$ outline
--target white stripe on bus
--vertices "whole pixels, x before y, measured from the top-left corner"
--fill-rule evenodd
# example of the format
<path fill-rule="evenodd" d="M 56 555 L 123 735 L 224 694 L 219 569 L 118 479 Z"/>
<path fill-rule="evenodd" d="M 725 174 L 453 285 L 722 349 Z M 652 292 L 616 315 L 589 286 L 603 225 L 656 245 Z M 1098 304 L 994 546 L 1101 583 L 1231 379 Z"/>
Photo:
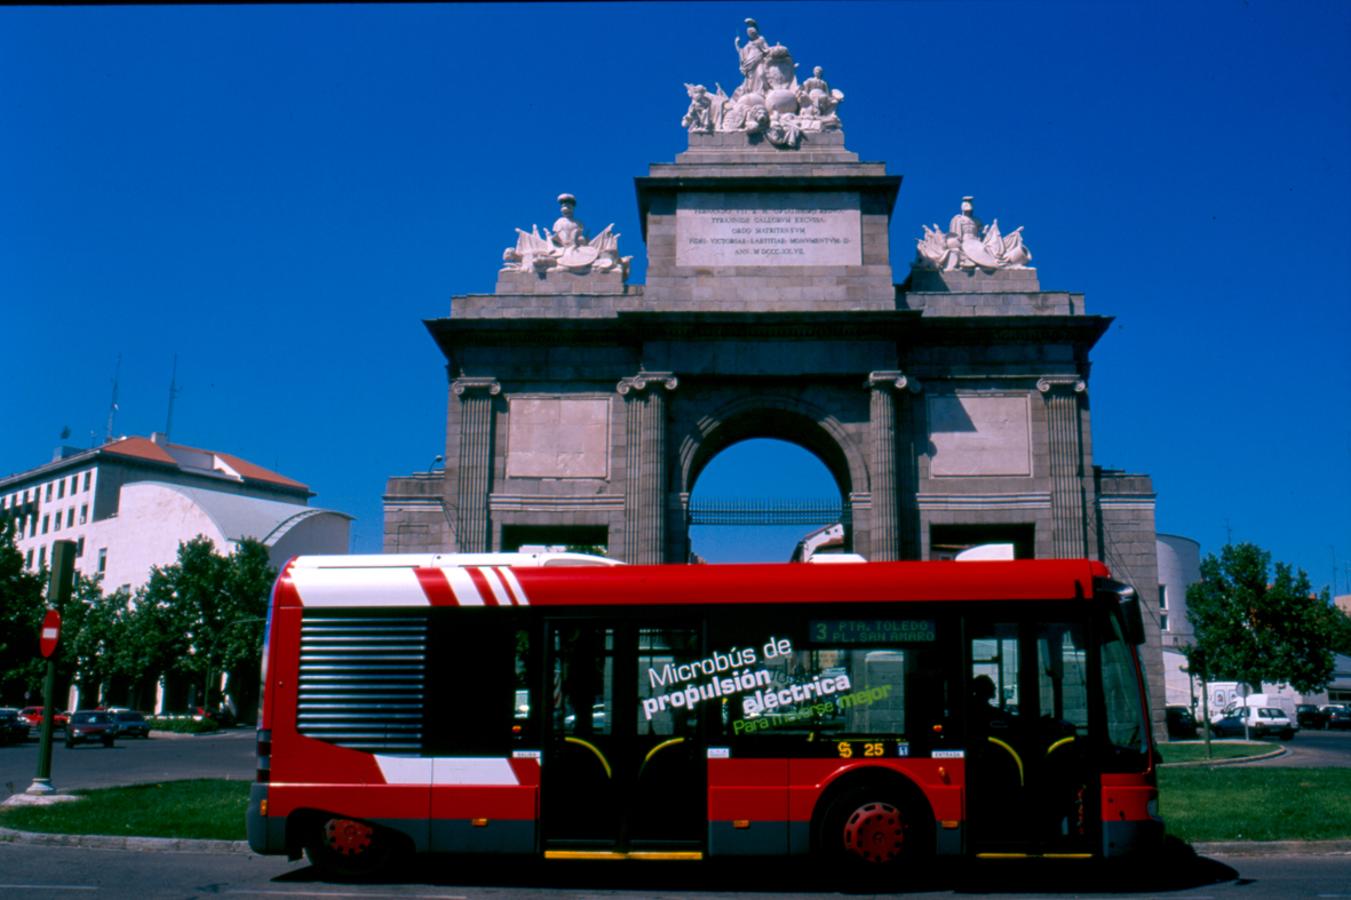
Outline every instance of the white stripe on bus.
<path fill-rule="evenodd" d="M 485 602 L 468 571 L 462 568 L 454 567 L 442 569 L 448 580 L 457 602 L 461 606 L 484 606 Z"/>
<path fill-rule="evenodd" d="M 375 757 L 386 785 L 427 786 L 473 785 L 482 786 L 517 786 L 519 782 L 508 760 L 503 758 L 471 758 L 451 757 L 427 758 L 377 755 Z"/>
<path fill-rule="evenodd" d="M 478 570 L 483 576 L 500 606 L 515 605 L 509 593 L 502 584 L 499 577 L 494 569 L 490 567 L 479 567 Z"/>
<path fill-rule="evenodd" d="M 291 570 L 292 582 L 304 606 L 309 607 L 393 606 L 425 607 L 431 605 L 413 568 L 360 569 L 356 568 L 310 568 L 296 567 Z"/>
<path fill-rule="evenodd" d="M 529 605 L 529 601 L 524 591 L 514 573 L 509 567 L 496 567 L 496 571 L 501 575 L 510 590 L 514 596 L 517 604 L 523 606 Z"/>

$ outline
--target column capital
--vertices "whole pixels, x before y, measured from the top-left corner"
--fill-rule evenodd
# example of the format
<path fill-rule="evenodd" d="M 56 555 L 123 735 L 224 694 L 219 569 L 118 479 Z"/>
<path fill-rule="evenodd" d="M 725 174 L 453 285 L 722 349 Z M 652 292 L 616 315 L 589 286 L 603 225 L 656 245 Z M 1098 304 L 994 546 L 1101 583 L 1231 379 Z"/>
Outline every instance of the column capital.
<path fill-rule="evenodd" d="M 1059 389 L 1063 390 L 1069 389 L 1076 394 L 1083 394 L 1086 390 L 1086 384 L 1085 380 L 1076 375 L 1049 375 L 1039 378 L 1036 384 L 1037 390 L 1043 394 L 1049 394 L 1052 390 Z"/>
<path fill-rule="evenodd" d="M 907 390 L 914 395 L 922 391 L 922 385 L 918 380 L 900 371 L 883 370 L 870 372 L 864 385 L 867 388 L 874 390 L 893 388 L 897 390 Z"/>
<path fill-rule="evenodd" d="M 643 391 L 650 385 L 662 387 L 669 391 L 677 389 L 678 383 L 678 378 L 673 372 L 653 372 L 642 370 L 635 376 L 622 378 L 617 384 L 616 389 L 621 396 L 626 396 L 632 391 Z"/>
<path fill-rule="evenodd" d="M 452 381 L 451 390 L 455 396 L 463 396 L 468 390 L 486 390 L 490 396 L 495 396 L 501 393 L 501 385 L 496 379 L 489 377 L 461 377 Z"/>

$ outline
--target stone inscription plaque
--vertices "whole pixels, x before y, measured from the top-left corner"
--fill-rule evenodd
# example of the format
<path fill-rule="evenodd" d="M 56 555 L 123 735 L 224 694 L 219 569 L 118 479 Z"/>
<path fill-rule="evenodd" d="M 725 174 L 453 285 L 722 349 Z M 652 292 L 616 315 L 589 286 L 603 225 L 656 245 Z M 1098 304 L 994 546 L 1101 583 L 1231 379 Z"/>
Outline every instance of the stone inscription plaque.
<path fill-rule="evenodd" d="M 930 395 L 927 400 L 932 454 L 930 472 L 932 477 L 959 476 L 1031 476 L 1030 410 L 1026 396 L 963 395 Z"/>
<path fill-rule="evenodd" d="M 845 266 L 862 264 L 859 195 L 841 192 L 786 192 L 770 194 L 722 193 L 681 194 L 676 212 L 676 266 Z"/>
<path fill-rule="evenodd" d="M 609 465 L 609 400 L 604 398 L 515 397 L 509 402 L 507 462 L 507 477 L 571 478 L 607 478 Z"/>

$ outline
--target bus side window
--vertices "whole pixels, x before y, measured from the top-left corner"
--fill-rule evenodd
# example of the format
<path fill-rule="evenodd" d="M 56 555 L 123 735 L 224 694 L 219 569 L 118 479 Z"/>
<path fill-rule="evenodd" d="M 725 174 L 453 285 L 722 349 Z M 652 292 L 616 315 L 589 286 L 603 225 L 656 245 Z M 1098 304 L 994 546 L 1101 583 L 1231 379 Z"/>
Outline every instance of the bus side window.
<path fill-rule="evenodd" d="M 427 751 L 433 755 L 469 755 L 506 753 L 511 747 L 516 725 L 524 725 L 507 703 L 519 697 L 517 628 L 497 610 L 452 608 L 437 617 L 427 654 Z"/>

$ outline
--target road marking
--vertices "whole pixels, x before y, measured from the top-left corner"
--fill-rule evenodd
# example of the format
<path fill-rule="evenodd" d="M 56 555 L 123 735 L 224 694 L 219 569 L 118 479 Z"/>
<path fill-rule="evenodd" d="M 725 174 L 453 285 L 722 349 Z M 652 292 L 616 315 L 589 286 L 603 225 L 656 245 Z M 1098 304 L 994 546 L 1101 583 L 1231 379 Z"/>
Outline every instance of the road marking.
<path fill-rule="evenodd" d="M 374 893 L 340 893 L 333 891 L 226 891 L 226 893 L 244 893 L 252 897 L 270 896 L 275 897 L 379 897 Z M 400 893 L 400 895 L 383 895 L 387 896 L 414 897 L 418 900 L 469 900 L 469 898 L 461 893 Z M 0 884 L 0 888 L 6 885 Z"/>
<path fill-rule="evenodd" d="M 13 890 L 55 890 L 78 891 L 96 891 L 100 889 L 96 886 L 88 885 L 33 884 L 0 884 L 0 891 Z"/>

